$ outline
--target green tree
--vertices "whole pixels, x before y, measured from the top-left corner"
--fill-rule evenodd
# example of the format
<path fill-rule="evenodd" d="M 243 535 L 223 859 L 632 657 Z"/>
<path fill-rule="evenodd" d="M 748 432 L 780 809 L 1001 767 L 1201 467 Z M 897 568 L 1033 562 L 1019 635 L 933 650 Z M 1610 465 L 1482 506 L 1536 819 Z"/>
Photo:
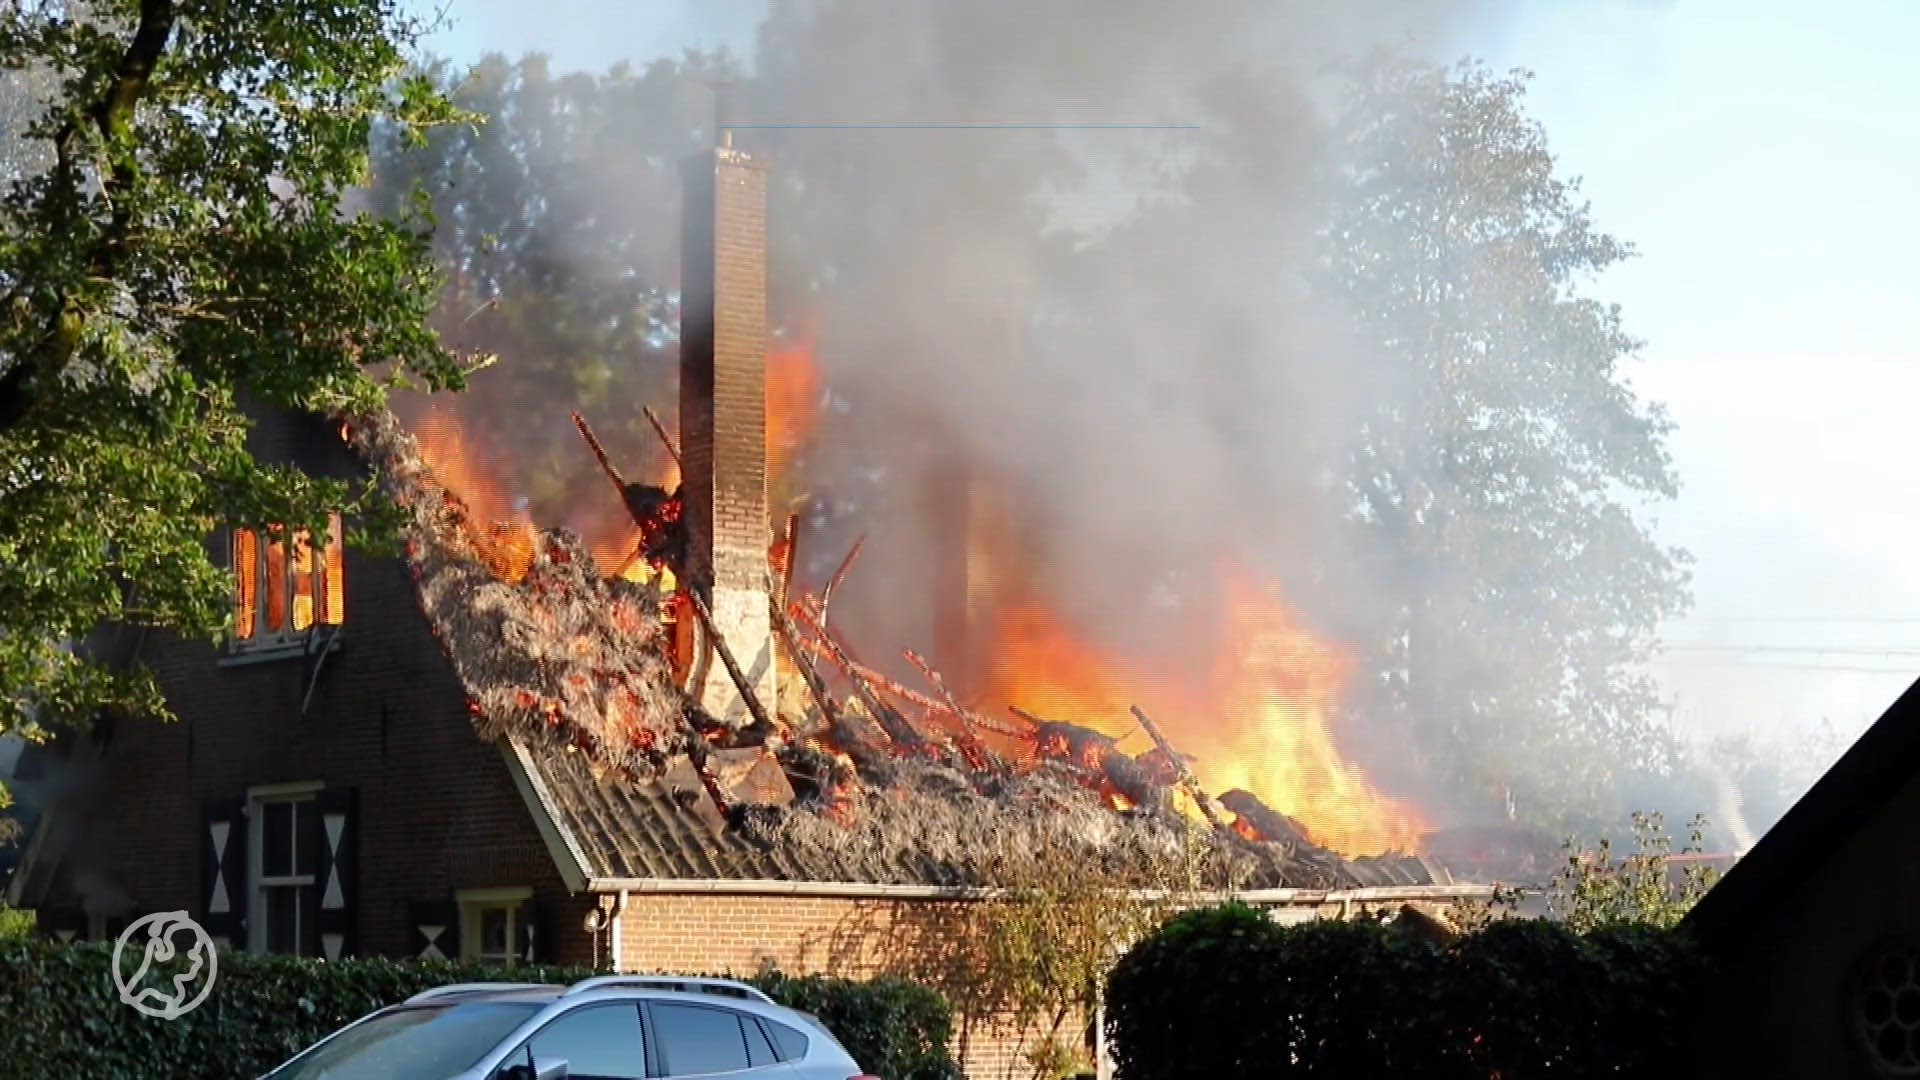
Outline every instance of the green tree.
<path fill-rule="evenodd" d="M 1121 955 L 1180 911 L 1197 905 L 1208 881 L 1219 881 L 1201 832 L 1193 831 L 1186 845 L 1147 865 L 1094 865 L 1066 845 L 1039 848 L 994 869 L 995 894 L 968 905 L 965 913 L 933 912 L 904 919 L 883 928 L 896 948 L 893 974 L 938 990 L 953 1006 L 959 1023 L 958 1046 L 963 1063 L 974 1035 L 993 1030 L 1012 1034 L 1030 1049 L 1022 1062 L 1007 1061 L 1003 1075 L 1012 1078 L 1024 1071 L 1028 1080 L 1059 1080 L 1093 1070 L 1084 1049 L 1097 1015 L 1106 978 Z"/>
<path fill-rule="evenodd" d="M 371 130 L 417 131 L 456 115 L 423 79 L 402 79 L 405 51 L 419 29 L 397 0 L 104 0 L 79 7 L 56 3 L 13 5 L 0 17 L 0 69 L 49 79 L 52 91 L 21 137 L 45 156 L 45 168 L 17 171 L 0 209 L 0 730 L 37 735 L 49 724 L 82 724 L 103 708 L 160 716 L 167 710 L 149 673 L 110 662 L 79 644 L 105 624 L 214 637 L 230 625 L 230 582 L 207 540 L 223 524 L 325 531 L 329 511 L 377 509 L 364 487 L 258 461 L 247 447 L 250 404 L 344 413 L 376 407 L 396 379 L 457 386 L 462 371 L 425 322 L 437 282 L 421 229 L 341 211 L 339 194 L 364 180 Z"/>
<path fill-rule="evenodd" d="M 1388 603 L 1371 631 L 1359 709 L 1384 733 L 1426 750 L 1422 788 L 1459 792 L 1483 811 L 1511 805 L 1527 820 L 1567 822 L 1608 814 L 1610 793 L 1624 770 L 1670 768 L 1673 756 L 1646 661 L 1658 623 L 1687 603 L 1686 553 L 1658 545 L 1635 509 L 1678 492 L 1664 438 L 1672 426 L 1660 408 L 1639 400 L 1619 370 L 1638 347 L 1617 310 L 1585 294 L 1595 275 L 1632 254 L 1628 246 L 1595 228 L 1575 182 L 1560 177 L 1541 127 L 1522 110 L 1526 75 L 1496 76 L 1475 65 L 1446 70 L 1388 59 L 1363 68 L 1333 125 L 1334 192 L 1323 236 L 1320 294 L 1349 313 L 1374 367 L 1365 411 L 1341 463 L 1356 549 L 1374 552 L 1372 576 Z"/>
<path fill-rule="evenodd" d="M 417 146 L 395 138 L 376 141 L 370 204 L 390 218 L 406 214 L 413 190 L 425 191 L 437 223 L 433 254 L 448 280 L 432 319 L 445 339 L 499 356 L 499 362 L 474 378 L 458 407 L 472 434 L 515 433 L 507 478 L 539 522 L 592 532 L 595 520 L 626 519 L 606 489 L 568 421 L 570 409 L 586 413 L 611 454 L 637 479 L 665 468 L 666 458 L 639 407 L 671 405 L 677 384 L 677 265 L 681 161 L 699 145 L 699 125 L 712 113 L 707 85 L 735 74 L 726 58 L 690 54 L 680 61 L 660 61 L 638 70 L 621 65 L 602 75 L 555 74 L 537 54 L 513 62 L 493 54 L 464 72 L 433 63 L 422 70 L 459 108 L 485 118 L 485 124 L 438 129 Z M 408 399 L 402 410 L 414 420 L 431 402 Z"/>

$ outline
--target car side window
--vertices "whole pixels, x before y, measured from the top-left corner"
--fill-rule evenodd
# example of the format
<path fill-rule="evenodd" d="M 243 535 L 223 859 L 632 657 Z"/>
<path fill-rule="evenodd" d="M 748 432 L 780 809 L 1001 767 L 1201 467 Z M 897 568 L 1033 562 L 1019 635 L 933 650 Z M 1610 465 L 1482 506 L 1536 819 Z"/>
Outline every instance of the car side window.
<path fill-rule="evenodd" d="M 567 1063 L 569 1080 L 645 1080 L 646 1069 L 638 1007 L 630 1002 L 583 1007 L 564 1014 L 535 1033 L 530 1040 L 505 1063 L 509 1066 L 524 1063 L 528 1047 L 537 1062 L 563 1058 Z"/>
<path fill-rule="evenodd" d="M 650 1005 L 654 1036 L 664 1074 L 670 1077 L 687 1077 L 740 1071 L 757 1064 L 750 1054 L 747 1030 L 753 1020 L 728 1009 L 685 1004 L 656 1002 Z"/>
<path fill-rule="evenodd" d="M 756 1017 L 741 1015 L 739 1017 L 746 1039 L 749 1062 L 753 1067 L 770 1066 L 779 1063 L 781 1059 L 761 1025 L 761 1021 Z"/>
<path fill-rule="evenodd" d="M 808 1037 L 799 1031 L 775 1021 L 762 1020 L 776 1045 L 780 1060 L 791 1061 L 803 1058 L 807 1052 L 808 1044 Z"/>

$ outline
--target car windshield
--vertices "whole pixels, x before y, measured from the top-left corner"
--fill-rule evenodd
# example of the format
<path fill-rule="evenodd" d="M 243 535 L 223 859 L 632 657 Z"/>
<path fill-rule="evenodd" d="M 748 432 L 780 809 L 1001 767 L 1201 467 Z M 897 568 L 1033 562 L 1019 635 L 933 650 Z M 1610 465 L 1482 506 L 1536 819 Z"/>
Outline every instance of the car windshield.
<path fill-rule="evenodd" d="M 275 1080 L 386 1080 L 397 1077 L 428 1079 L 451 1076 L 476 1064 L 485 1053 L 538 1010 L 538 1004 L 521 1002 L 477 1002 L 410 1007 L 378 1015 L 309 1050 L 270 1075 Z"/>

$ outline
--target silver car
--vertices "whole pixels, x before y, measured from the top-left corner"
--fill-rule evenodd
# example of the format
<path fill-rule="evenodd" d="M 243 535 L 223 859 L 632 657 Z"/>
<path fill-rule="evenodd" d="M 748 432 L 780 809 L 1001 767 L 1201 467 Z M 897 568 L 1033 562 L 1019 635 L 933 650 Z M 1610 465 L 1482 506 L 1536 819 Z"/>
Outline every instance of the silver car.
<path fill-rule="evenodd" d="M 267 1075 L 272 1080 L 636 1080 L 717 1075 L 788 1080 L 872 1080 L 815 1017 L 778 1005 L 755 987 L 727 980 L 607 975 L 565 987 L 539 984 L 473 983 L 440 987 L 376 1012 L 337 1031 Z"/>

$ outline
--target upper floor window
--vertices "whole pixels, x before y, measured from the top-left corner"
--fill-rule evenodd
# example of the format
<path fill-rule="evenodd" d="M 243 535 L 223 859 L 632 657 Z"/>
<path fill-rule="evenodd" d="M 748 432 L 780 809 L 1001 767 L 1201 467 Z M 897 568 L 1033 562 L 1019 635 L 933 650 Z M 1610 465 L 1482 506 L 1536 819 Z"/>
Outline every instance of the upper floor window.
<path fill-rule="evenodd" d="M 249 648 L 291 643 L 317 625 L 337 626 L 344 622 L 344 550 L 342 524 L 338 514 L 331 516 L 325 546 L 317 546 L 306 531 L 235 529 L 232 534 L 231 564 L 235 575 L 235 606 L 236 644 Z"/>

